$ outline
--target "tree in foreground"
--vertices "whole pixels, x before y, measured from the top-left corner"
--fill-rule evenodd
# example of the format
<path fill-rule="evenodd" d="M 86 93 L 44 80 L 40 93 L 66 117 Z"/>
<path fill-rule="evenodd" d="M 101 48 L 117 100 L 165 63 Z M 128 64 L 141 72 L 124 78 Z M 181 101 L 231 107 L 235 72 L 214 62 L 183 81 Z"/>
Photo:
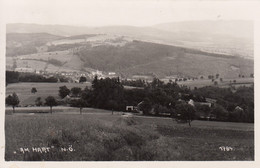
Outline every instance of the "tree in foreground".
<path fill-rule="evenodd" d="M 35 94 L 37 91 L 37 90 L 34 86 L 31 90 L 31 93 Z"/>
<path fill-rule="evenodd" d="M 16 93 L 14 92 L 13 94 L 6 97 L 6 104 L 12 106 L 13 110 L 13 113 L 15 113 L 15 108 L 20 102 L 18 97 Z"/>
<path fill-rule="evenodd" d="M 52 115 L 52 108 L 53 106 L 57 106 L 57 102 L 55 98 L 52 96 L 48 96 L 45 100 L 45 105 L 51 106 L 50 107 L 50 111 Z"/>
<path fill-rule="evenodd" d="M 87 101 L 81 98 L 80 99 L 72 100 L 70 104 L 71 104 L 72 107 L 78 107 L 80 110 L 80 114 L 82 114 L 82 110 L 83 108 L 88 106 Z"/>
<path fill-rule="evenodd" d="M 176 113 L 176 117 L 178 120 L 182 120 L 183 121 L 188 122 L 188 123 L 191 128 L 191 121 L 194 120 L 195 116 L 195 111 L 193 106 L 189 104 L 185 103 L 179 103 L 181 104 L 177 104 L 175 107 Z"/>
<path fill-rule="evenodd" d="M 70 89 L 68 89 L 65 85 L 60 87 L 59 88 L 59 95 L 62 99 L 68 95 L 70 94 Z"/>

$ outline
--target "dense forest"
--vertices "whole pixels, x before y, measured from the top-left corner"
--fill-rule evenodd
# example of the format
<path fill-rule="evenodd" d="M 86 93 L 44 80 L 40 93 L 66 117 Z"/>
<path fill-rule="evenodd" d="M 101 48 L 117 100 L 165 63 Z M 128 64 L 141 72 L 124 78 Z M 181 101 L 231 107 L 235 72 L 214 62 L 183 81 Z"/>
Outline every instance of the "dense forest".
<path fill-rule="evenodd" d="M 59 76 L 45 77 L 39 74 L 23 72 L 10 71 L 6 71 L 6 85 L 10 83 L 27 82 L 46 82 L 55 83 L 59 81 L 62 82 L 68 82 L 68 79 L 64 77 L 60 76 Z"/>
<path fill-rule="evenodd" d="M 197 50 L 180 47 L 159 44 L 139 41 L 135 41 L 127 43 L 123 46 L 101 45 L 94 47 L 87 47 L 81 49 L 75 53 L 84 63 L 84 67 L 88 67 L 108 72 L 118 72 L 127 76 L 131 76 L 136 74 L 147 75 L 152 72 L 158 78 L 175 74 L 193 77 L 197 77 L 200 75 L 208 76 L 210 74 L 214 74 L 218 73 L 225 78 L 230 78 L 237 77 L 239 73 L 238 71 L 234 71 L 231 67 L 238 67 L 243 75 L 248 76 L 253 72 L 253 62 L 254 61 L 237 57 L 225 55 L 210 53 Z"/>
<path fill-rule="evenodd" d="M 239 87 L 234 91 L 230 88 L 209 87 L 205 87 L 195 90 L 191 90 L 186 87 L 182 87 L 173 82 L 168 83 L 166 84 L 156 78 L 150 83 L 146 83 L 143 89 L 125 89 L 119 79 L 120 78 L 112 78 L 100 79 L 95 78 L 92 83 L 92 87 L 90 88 L 86 87 L 78 96 L 80 97 L 79 102 L 73 102 L 73 106 L 80 107 L 91 107 L 112 110 L 125 111 L 126 106 L 136 106 L 141 103 L 140 108 L 144 115 L 165 116 L 175 116 L 180 112 L 179 109 L 187 109 L 193 111 L 194 118 L 199 119 L 205 119 L 206 116 L 211 120 L 221 121 L 244 122 L 254 122 L 254 87 Z M 216 100 L 211 107 L 197 103 L 195 102 L 206 102 L 206 98 L 210 98 Z M 195 103 L 195 105 L 191 109 L 188 103 L 192 99 Z M 204 118 L 200 117 L 204 115 Z"/>

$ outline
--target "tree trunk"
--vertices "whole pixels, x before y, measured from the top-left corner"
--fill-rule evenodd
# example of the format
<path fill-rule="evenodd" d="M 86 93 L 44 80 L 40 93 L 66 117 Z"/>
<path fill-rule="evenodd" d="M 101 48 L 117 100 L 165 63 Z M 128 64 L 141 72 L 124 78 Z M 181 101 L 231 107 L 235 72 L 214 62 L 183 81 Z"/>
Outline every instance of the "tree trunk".
<path fill-rule="evenodd" d="M 82 114 L 82 108 L 80 108 L 80 114 Z"/>
<path fill-rule="evenodd" d="M 188 119 L 189 125 L 189 127 L 191 127 L 191 123 L 190 125 L 191 121 L 189 120 Z"/>
<path fill-rule="evenodd" d="M 13 106 L 13 115 L 15 112 L 15 106 Z"/>
<path fill-rule="evenodd" d="M 113 111 L 114 111 L 112 108 L 112 114 L 113 116 Z"/>
<path fill-rule="evenodd" d="M 50 111 L 52 115 L 52 106 L 50 106 Z"/>

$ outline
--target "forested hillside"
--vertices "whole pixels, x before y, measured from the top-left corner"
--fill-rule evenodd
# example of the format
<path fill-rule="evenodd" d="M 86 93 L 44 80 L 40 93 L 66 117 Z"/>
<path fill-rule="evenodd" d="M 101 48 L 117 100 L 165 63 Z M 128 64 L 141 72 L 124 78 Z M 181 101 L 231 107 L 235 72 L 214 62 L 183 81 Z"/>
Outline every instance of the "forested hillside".
<path fill-rule="evenodd" d="M 179 47 L 165 45 L 138 41 L 133 41 L 121 47 L 103 45 L 92 48 L 85 48 L 79 51 L 77 54 L 84 63 L 85 67 L 89 67 L 105 71 L 112 71 L 119 72 L 126 76 L 136 74 L 147 75 L 152 74 L 157 77 L 161 77 L 169 75 L 174 75 L 176 74 L 186 76 L 194 76 L 214 74 L 218 73 L 223 77 L 237 77 L 241 73 L 248 77 L 253 71 L 253 60 L 250 60 L 238 57 L 216 54 L 209 53 L 196 50 Z"/>

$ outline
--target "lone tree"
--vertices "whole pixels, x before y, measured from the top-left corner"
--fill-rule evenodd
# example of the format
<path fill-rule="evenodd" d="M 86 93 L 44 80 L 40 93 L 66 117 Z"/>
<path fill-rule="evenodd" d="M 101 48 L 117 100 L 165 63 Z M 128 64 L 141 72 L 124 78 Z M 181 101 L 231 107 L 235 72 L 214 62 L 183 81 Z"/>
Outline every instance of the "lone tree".
<path fill-rule="evenodd" d="M 216 79 L 218 79 L 220 75 L 218 74 L 216 74 Z"/>
<path fill-rule="evenodd" d="M 52 108 L 53 106 L 57 106 L 57 102 L 55 98 L 52 96 L 48 96 L 45 100 L 45 105 L 51 106 L 50 107 L 50 111 L 52 115 Z"/>
<path fill-rule="evenodd" d="M 81 76 L 79 82 L 82 83 L 87 81 L 87 78 L 83 76 Z"/>
<path fill-rule="evenodd" d="M 85 102 L 87 101 L 81 98 L 80 99 L 74 100 L 71 101 L 71 106 L 74 107 L 78 107 L 80 110 L 80 114 L 82 114 L 82 110 L 83 108 L 88 106 L 87 102 Z"/>
<path fill-rule="evenodd" d="M 43 104 L 42 99 L 41 101 L 41 97 L 37 97 L 37 99 L 35 101 L 35 105 L 38 106 L 42 106 Z"/>
<path fill-rule="evenodd" d="M 70 94 L 70 88 L 69 90 L 66 86 L 62 86 L 60 87 L 59 88 L 59 95 L 62 99 L 68 95 Z"/>
<path fill-rule="evenodd" d="M 175 107 L 176 113 L 176 119 L 183 121 L 188 122 L 188 123 L 191 128 L 191 121 L 194 120 L 195 116 L 195 111 L 193 106 L 189 104 L 185 103 L 179 103 L 181 104 L 177 104 Z"/>
<path fill-rule="evenodd" d="M 37 90 L 34 86 L 31 90 L 31 93 L 35 94 L 37 91 Z"/>
<path fill-rule="evenodd" d="M 13 113 L 15 113 L 15 108 L 19 103 L 20 102 L 18 97 L 16 93 L 14 92 L 13 94 L 6 97 L 6 104 L 12 106 L 13 110 Z"/>

